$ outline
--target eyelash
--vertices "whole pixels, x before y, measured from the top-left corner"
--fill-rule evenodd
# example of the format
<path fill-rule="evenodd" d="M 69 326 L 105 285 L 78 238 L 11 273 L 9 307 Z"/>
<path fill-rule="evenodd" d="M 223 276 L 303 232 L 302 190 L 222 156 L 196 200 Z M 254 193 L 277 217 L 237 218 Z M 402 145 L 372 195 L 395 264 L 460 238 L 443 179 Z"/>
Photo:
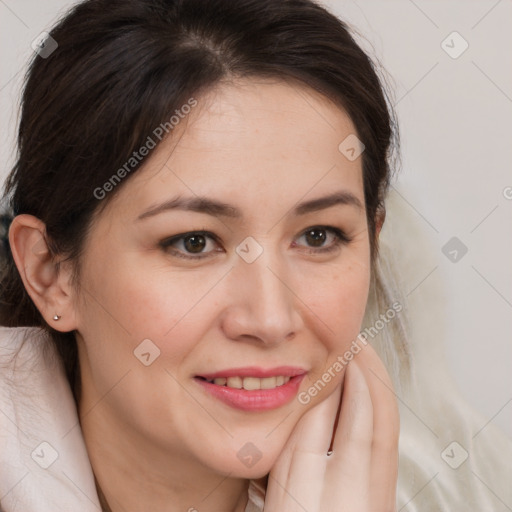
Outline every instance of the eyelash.
<path fill-rule="evenodd" d="M 311 248 L 305 251 L 309 254 L 325 254 L 334 251 L 342 245 L 348 245 L 352 240 L 352 238 L 347 236 L 341 229 L 331 226 L 316 225 L 307 228 L 300 234 L 299 238 L 311 231 L 316 230 L 322 230 L 330 232 L 335 236 L 334 242 L 327 247 L 317 249 Z M 160 246 L 165 250 L 169 249 L 171 245 L 194 235 L 199 235 L 204 236 L 213 240 L 217 243 L 219 243 L 218 237 L 209 231 L 199 230 L 180 234 L 164 240 L 160 242 Z M 209 257 L 214 252 L 219 252 L 217 251 L 213 251 L 206 253 L 199 253 L 199 255 L 190 255 L 190 252 L 186 257 L 182 251 L 172 250 L 174 256 L 190 260 L 199 260 Z"/>

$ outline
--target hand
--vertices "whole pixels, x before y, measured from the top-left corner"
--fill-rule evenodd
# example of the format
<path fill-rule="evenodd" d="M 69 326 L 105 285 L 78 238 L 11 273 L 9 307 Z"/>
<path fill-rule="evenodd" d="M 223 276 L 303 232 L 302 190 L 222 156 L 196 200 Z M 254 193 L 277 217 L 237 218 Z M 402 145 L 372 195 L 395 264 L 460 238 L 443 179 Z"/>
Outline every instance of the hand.
<path fill-rule="evenodd" d="M 390 378 L 382 362 L 372 347 L 368 343 L 347 366 L 343 383 L 325 400 L 308 411 L 299 421 L 269 475 L 264 512 L 391 512 L 396 510 L 396 489 L 398 473 L 398 452 L 399 420 L 398 409 Z M 335 429 L 331 456 L 327 455 Z M 342 394 L 341 407 L 336 427 L 337 414 Z"/>

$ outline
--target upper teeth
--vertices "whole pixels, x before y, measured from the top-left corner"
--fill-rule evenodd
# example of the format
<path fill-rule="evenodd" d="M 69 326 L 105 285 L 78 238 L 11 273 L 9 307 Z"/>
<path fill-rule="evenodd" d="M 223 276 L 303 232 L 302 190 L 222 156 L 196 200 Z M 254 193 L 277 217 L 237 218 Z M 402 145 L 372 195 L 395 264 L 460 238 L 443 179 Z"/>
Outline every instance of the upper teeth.
<path fill-rule="evenodd" d="M 239 377 L 217 378 L 208 381 L 217 385 L 230 387 L 230 388 L 250 390 L 268 389 L 272 389 L 287 383 L 291 377 L 289 376 L 278 376 L 276 377 L 259 378 L 253 377 Z"/>

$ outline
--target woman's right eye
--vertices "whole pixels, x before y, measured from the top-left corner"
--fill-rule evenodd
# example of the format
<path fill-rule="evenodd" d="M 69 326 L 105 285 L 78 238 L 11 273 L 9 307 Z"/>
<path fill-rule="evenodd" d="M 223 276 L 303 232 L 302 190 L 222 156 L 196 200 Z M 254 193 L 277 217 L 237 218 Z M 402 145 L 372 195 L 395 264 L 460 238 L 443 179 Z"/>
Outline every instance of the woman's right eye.
<path fill-rule="evenodd" d="M 160 242 L 160 246 L 167 252 L 169 252 L 175 256 L 182 258 L 195 260 L 199 259 L 203 259 L 209 256 L 214 252 L 219 252 L 223 251 L 218 249 L 208 250 L 204 250 L 213 245 L 218 245 L 217 238 L 212 233 L 205 231 L 195 231 L 177 235 L 166 239 Z"/>

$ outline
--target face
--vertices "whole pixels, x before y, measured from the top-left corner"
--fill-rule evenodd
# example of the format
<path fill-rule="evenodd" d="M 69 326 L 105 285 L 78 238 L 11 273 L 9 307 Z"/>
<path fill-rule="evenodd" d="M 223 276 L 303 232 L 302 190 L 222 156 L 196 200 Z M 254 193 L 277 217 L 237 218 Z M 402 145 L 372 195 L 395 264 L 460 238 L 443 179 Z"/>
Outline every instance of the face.
<path fill-rule="evenodd" d="M 363 190 L 361 157 L 351 162 L 337 149 L 341 142 L 356 131 L 347 115 L 313 90 L 267 81 L 222 86 L 198 99 L 198 104 L 173 132 L 176 137 L 164 141 L 146 159 L 144 167 L 131 176 L 93 223 L 81 261 L 81 293 L 75 304 L 83 394 L 81 407 L 83 422 L 100 414 L 129 446 L 139 446 L 141 456 L 190 466 L 196 464 L 222 474 L 252 478 L 267 474 L 301 416 L 330 395 L 343 380 L 343 372 L 337 372 L 325 388 L 304 404 L 298 399 L 355 340 L 360 329 L 368 295 L 370 276 L 370 251 Z M 246 455 L 262 458 L 252 465 Z M 318 201 L 336 195 L 337 200 Z"/>

